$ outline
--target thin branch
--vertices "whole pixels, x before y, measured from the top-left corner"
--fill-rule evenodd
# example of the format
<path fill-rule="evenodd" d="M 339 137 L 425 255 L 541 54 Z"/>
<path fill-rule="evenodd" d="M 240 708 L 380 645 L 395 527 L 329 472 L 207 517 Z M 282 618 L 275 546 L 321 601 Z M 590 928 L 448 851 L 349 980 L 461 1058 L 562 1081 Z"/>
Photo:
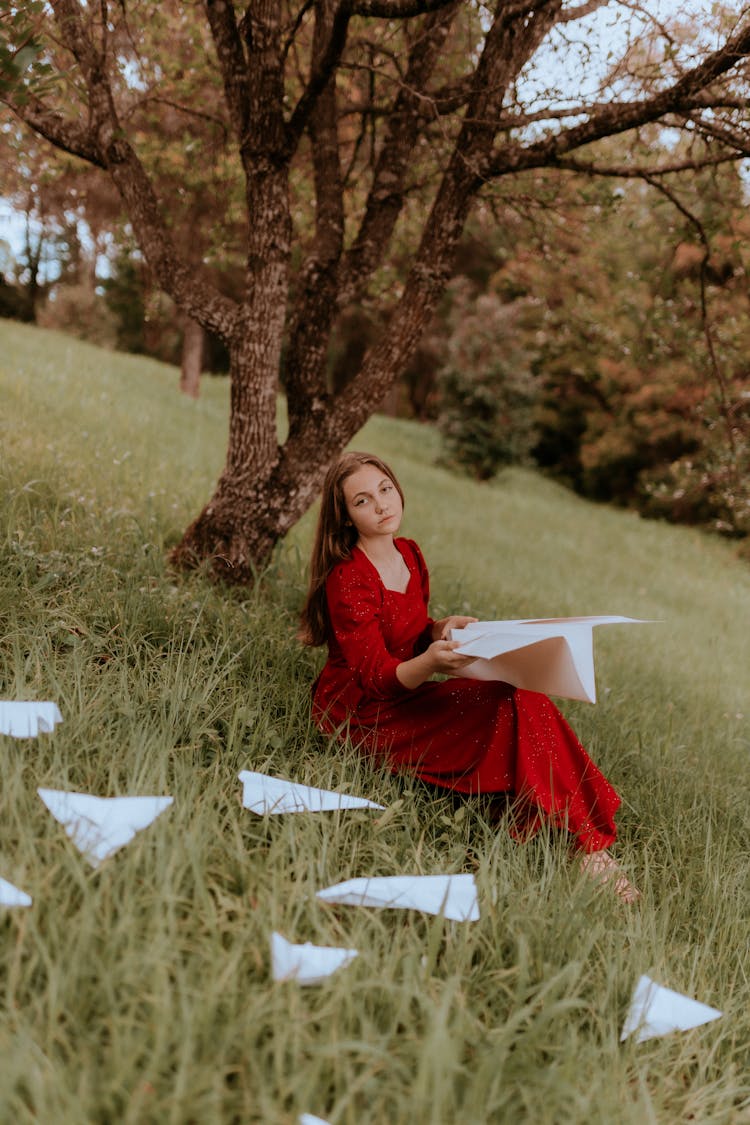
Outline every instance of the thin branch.
<path fill-rule="evenodd" d="M 411 18 L 416 16 L 434 12 L 449 5 L 454 0 L 353 0 L 349 4 L 350 15 L 354 16 L 373 17 L 388 19 Z"/>
<path fill-rule="evenodd" d="M 696 171 L 744 159 L 736 152 L 724 153 L 699 159 L 691 159 L 660 166 L 626 165 L 604 165 L 572 158 L 559 161 L 555 167 L 564 170 L 603 177 L 626 178 L 642 178 L 663 176 L 688 171 Z"/>
<path fill-rule="evenodd" d="M 750 156 L 750 135 L 738 132 L 727 125 L 705 120 L 700 114 L 685 113 L 681 115 L 698 129 L 727 145 L 736 149 L 745 157 Z"/>
<path fill-rule="evenodd" d="M 285 62 L 288 53 L 296 37 L 296 35 L 306 15 L 314 5 L 315 0 L 305 0 L 297 15 L 289 35 L 283 45 L 281 53 L 282 62 Z"/>
<path fill-rule="evenodd" d="M 225 122 L 218 116 L 174 101 L 168 98 L 148 94 L 138 99 L 130 105 L 127 111 L 123 116 L 123 120 L 128 120 L 141 107 L 150 104 L 164 105 L 181 113 L 207 122 L 220 128 L 224 138 L 224 142 L 228 142 L 228 130 Z"/>
<path fill-rule="evenodd" d="M 587 0 L 571 9 L 562 12 L 557 23 L 568 23 L 583 18 L 591 13 L 608 4 L 611 0 Z"/>

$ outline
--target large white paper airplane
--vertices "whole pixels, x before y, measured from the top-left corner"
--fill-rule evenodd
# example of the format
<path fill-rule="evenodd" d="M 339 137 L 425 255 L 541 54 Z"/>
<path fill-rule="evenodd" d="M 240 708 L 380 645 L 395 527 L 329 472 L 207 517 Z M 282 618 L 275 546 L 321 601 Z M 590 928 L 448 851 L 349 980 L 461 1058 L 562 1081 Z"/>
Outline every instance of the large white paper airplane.
<path fill-rule="evenodd" d="M 410 908 L 460 921 L 476 920 L 480 917 L 474 876 L 470 874 L 450 875 L 373 877 L 355 878 L 319 891 L 316 897 L 324 901 L 349 905 L 397 908 Z"/>
<path fill-rule="evenodd" d="M 32 897 L 0 877 L 0 906 L 13 907 L 26 907 L 32 905 Z"/>
<path fill-rule="evenodd" d="M 279 933 L 273 931 L 271 940 L 272 975 L 275 980 L 294 980 L 303 985 L 310 985 L 319 983 L 358 956 L 358 950 L 332 947 L 317 946 L 309 942 L 302 944 L 291 944 Z"/>
<path fill-rule="evenodd" d="M 311 1114 L 304 1113 L 299 1116 L 298 1121 L 298 1125 L 330 1125 L 327 1121 Z"/>
<path fill-rule="evenodd" d="M 308 811 L 316 812 L 343 809 L 364 808 L 383 809 L 383 806 L 362 798 L 320 789 L 255 772 L 243 771 L 238 775 L 243 784 L 243 806 L 259 815 L 289 813 Z"/>
<path fill-rule="evenodd" d="M 56 703 L 48 701 L 43 702 L 27 701 L 4 701 L 0 702 L 0 733 L 17 738 L 32 738 L 41 733 L 48 733 L 52 731 L 56 723 L 62 721 L 62 716 Z"/>
<path fill-rule="evenodd" d="M 164 797 L 148 796 L 103 798 L 83 793 L 45 789 L 36 790 L 51 813 L 65 828 L 66 834 L 90 862 L 95 867 L 132 840 L 136 833 L 150 825 L 174 800 L 171 796 Z"/>
<path fill-rule="evenodd" d="M 479 622 L 451 631 L 451 639 L 461 642 L 457 652 L 477 657 L 476 661 L 460 671 L 460 676 L 484 680 L 501 680 L 514 686 L 553 695 L 596 703 L 596 695 L 593 647 L 593 626 L 607 624 L 646 623 L 638 619 L 620 616 L 590 616 L 544 619 L 526 619 Z"/>
<path fill-rule="evenodd" d="M 712 1021 L 722 1016 L 722 1012 L 658 984 L 646 975 L 642 975 L 637 982 L 621 1035 L 621 1042 L 635 1033 L 636 1043 L 664 1035 L 676 1030 L 687 1030 Z"/>

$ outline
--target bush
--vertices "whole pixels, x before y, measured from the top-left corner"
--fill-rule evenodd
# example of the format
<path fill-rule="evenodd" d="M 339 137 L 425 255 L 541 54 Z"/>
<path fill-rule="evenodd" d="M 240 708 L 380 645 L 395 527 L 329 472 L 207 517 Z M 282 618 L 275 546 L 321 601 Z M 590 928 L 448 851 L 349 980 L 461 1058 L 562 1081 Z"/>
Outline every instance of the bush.
<path fill-rule="evenodd" d="M 64 284 L 56 287 L 53 295 L 39 312 L 37 322 L 42 327 L 63 331 L 94 344 L 107 347 L 114 347 L 117 341 L 119 320 L 106 303 L 90 286 L 81 284 Z"/>
<path fill-rule="evenodd" d="M 538 393 L 537 381 L 530 371 L 530 355 L 518 345 L 523 318 L 528 315 L 531 302 L 518 301 L 508 306 L 493 294 L 485 294 L 471 301 L 468 283 L 462 279 L 452 287 L 451 296 L 453 303 L 449 319 L 452 331 L 448 342 L 446 360 L 439 373 L 440 405 L 438 424 L 445 446 L 444 463 L 459 466 L 481 480 L 490 479 L 502 466 L 529 462 L 536 437 L 534 414 Z"/>

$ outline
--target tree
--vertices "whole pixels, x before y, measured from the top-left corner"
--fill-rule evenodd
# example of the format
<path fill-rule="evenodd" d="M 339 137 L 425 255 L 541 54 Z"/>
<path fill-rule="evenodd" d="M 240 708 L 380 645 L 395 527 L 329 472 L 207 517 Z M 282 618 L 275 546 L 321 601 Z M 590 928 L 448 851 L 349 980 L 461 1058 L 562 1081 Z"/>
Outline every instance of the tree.
<path fill-rule="evenodd" d="M 298 0 L 205 0 L 200 11 L 169 0 L 159 6 L 161 25 L 192 44 L 190 56 L 197 83 L 220 79 L 220 116 L 232 140 L 243 188 L 245 273 L 240 297 L 230 296 L 177 248 L 168 220 L 169 202 L 138 143 L 141 93 L 158 82 L 159 58 L 139 56 L 136 29 L 151 21 L 155 6 L 134 0 L 126 6 L 68 0 L 15 4 L 5 2 L 2 97 L 20 119 L 54 145 L 103 169 L 118 191 L 140 247 L 156 279 L 184 313 L 224 339 L 230 351 L 231 396 L 228 453 L 215 493 L 172 555 L 184 567 L 210 560 L 214 573 L 244 583 L 315 498 L 327 464 L 361 427 L 413 354 L 450 277 L 452 258 L 473 203 L 490 184 L 541 168 L 598 170 L 596 142 L 658 122 L 714 139 L 708 163 L 750 152 L 741 121 L 747 93 L 750 17 L 728 17 L 717 47 L 701 47 L 699 36 L 685 46 L 664 28 L 661 62 L 630 51 L 630 42 L 643 37 L 645 10 L 624 4 L 619 13 L 635 12 L 624 70 L 612 66 L 590 98 L 577 104 L 529 73 L 562 49 L 576 23 L 606 6 L 599 0 Z M 359 301 L 386 310 L 387 330 L 377 336 L 344 386 L 334 392 L 328 380 L 328 351 L 337 320 Z M 287 399 L 288 433 L 281 443 L 276 434 L 276 396 L 281 376 Z M 390 257 L 398 224 L 400 252 L 412 241 L 405 281 L 399 282 Z M 647 161 L 644 171 L 655 177 L 663 170 Z"/>

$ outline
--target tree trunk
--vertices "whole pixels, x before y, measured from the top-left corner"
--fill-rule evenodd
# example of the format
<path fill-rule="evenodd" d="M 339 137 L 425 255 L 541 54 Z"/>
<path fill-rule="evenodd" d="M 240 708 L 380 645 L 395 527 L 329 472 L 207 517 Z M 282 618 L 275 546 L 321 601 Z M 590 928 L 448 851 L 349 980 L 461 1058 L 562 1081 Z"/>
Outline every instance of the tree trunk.
<path fill-rule="evenodd" d="M 202 371 L 205 329 L 195 320 L 186 316 L 183 326 L 183 338 L 181 372 L 179 387 L 180 391 L 190 397 L 198 398 L 200 390 L 200 379 Z"/>
<path fill-rule="evenodd" d="M 273 491 L 273 476 L 280 460 L 276 426 L 276 400 L 279 360 L 280 326 L 264 333 L 258 326 L 272 327 L 273 292 L 261 289 L 252 312 L 246 307 L 241 326 L 230 346 L 231 399 L 227 459 L 214 495 L 171 554 L 171 561 L 180 568 L 189 569 L 207 565 L 215 576 L 239 584 L 251 582 L 257 569 L 266 560 L 279 536 L 279 521 L 283 519 L 283 495 Z"/>

